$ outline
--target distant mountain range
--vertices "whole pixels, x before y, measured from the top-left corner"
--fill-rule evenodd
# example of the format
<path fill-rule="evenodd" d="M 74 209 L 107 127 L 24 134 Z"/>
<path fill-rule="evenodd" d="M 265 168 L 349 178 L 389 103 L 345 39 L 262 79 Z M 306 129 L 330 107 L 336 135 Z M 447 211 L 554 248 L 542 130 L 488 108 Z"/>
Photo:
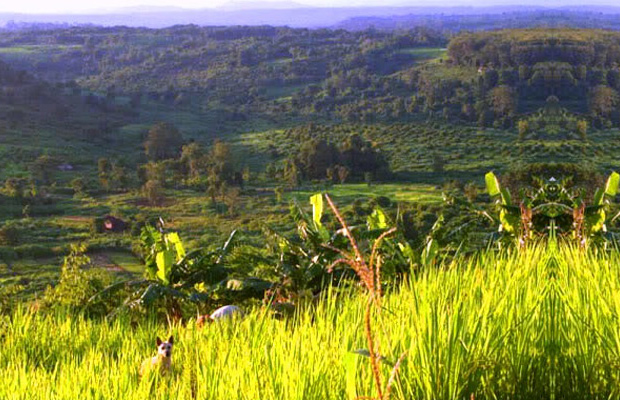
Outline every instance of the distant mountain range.
<path fill-rule="evenodd" d="M 482 7 L 409 7 L 405 6 L 377 7 L 346 7 L 338 8 L 312 7 L 291 2 L 283 1 L 262 3 L 233 2 L 216 9 L 192 10 L 174 7 L 134 7 L 108 11 L 102 10 L 86 14 L 32 14 L 0 13 L 0 27 L 4 26 L 16 28 L 37 23 L 42 24 L 120 26 L 160 28 L 176 25 L 189 24 L 216 26 L 245 25 L 253 26 L 264 25 L 313 28 L 334 27 L 360 29 L 371 26 L 390 26 L 392 20 L 399 21 L 403 26 L 403 19 L 415 20 L 421 16 L 463 16 L 536 12 L 543 11 L 565 11 L 573 10 L 578 13 L 620 14 L 620 7 L 606 6 L 573 6 L 553 9 L 535 5 Z"/>
<path fill-rule="evenodd" d="M 289 9 L 287 10 L 295 9 L 314 8 L 307 5 L 295 2 L 287 1 L 272 1 L 268 2 L 248 1 L 231 1 L 217 8 L 219 10 L 227 11 L 254 10 L 268 10 Z"/>
<path fill-rule="evenodd" d="M 369 17 L 354 17 L 337 24 L 331 28 L 353 31 L 365 30 L 371 28 L 384 31 L 405 30 L 422 27 L 444 32 L 477 31 L 503 29 L 519 29 L 536 27 L 555 28 L 570 27 L 574 28 L 620 30 L 620 8 L 610 8 L 604 11 L 590 8 L 576 9 L 539 9 L 505 11 L 501 13 L 451 14 L 424 14 L 393 15 L 388 17 L 373 16 Z"/>

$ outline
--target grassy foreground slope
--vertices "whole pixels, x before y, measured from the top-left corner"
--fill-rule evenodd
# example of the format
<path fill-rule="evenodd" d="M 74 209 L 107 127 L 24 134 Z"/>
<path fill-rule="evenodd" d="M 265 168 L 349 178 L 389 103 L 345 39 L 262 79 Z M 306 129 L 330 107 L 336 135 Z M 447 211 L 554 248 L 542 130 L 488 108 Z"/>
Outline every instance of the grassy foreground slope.
<path fill-rule="evenodd" d="M 550 398 L 617 398 L 620 331 L 616 320 L 620 314 L 620 275 L 613 265 L 618 265 L 618 255 L 584 253 L 573 250 L 540 247 L 512 255 L 482 254 L 471 260 L 459 260 L 443 269 L 427 271 L 384 298 L 382 315 L 376 315 L 373 327 L 387 364 L 407 351 L 394 392 L 395 398 L 438 399 L 475 398 Z M 109 323 L 64 316 L 44 316 L 23 312 L 2 320 L 3 341 L 0 362 L 4 384 L 0 386 L 1 399 L 94 399 L 107 398 L 140 399 L 341 399 L 374 394 L 368 359 L 353 352 L 365 347 L 362 325 L 365 301 L 362 296 L 331 295 L 288 321 L 275 320 L 259 309 L 240 321 L 231 321 L 198 329 L 191 320 L 187 325 L 164 326 L 146 322 L 136 326 L 122 319 Z M 153 355 L 155 335 L 175 334 L 174 371 L 169 376 L 138 379 L 137 371 L 142 360 Z"/>

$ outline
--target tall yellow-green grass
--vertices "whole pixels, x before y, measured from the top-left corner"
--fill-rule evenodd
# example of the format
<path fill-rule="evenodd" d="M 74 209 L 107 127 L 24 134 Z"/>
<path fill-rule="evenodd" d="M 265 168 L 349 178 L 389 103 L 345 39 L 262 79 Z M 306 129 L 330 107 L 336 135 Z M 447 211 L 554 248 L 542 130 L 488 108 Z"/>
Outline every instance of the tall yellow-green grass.
<path fill-rule="evenodd" d="M 384 359 L 386 375 L 391 369 L 390 363 L 406 350 L 392 398 L 413 399 L 486 399 L 588 399 L 620 397 L 620 259 L 618 254 L 584 252 L 568 247 L 539 246 L 523 252 L 510 254 L 483 253 L 473 258 L 458 260 L 445 268 L 425 272 L 385 295 L 380 315 L 376 315 L 374 326 Z M 365 347 L 362 324 L 366 300 L 362 292 L 345 295 L 328 294 L 322 301 L 286 321 L 277 320 L 257 308 L 242 320 L 217 323 L 198 330 L 193 323 L 171 326 L 148 321 L 135 325 L 126 320 L 96 321 L 65 315 L 44 315 L 22 311 L 2 318 L 0 346 L 0 399 L 344 399 L 375 394 L 368 358 L 354 352 Z M 163 377 L 154 374 L 139 380 L 138 369 L 142 360 L 155 354 L 155 336 L 175 335 L 172 373 Z"/>

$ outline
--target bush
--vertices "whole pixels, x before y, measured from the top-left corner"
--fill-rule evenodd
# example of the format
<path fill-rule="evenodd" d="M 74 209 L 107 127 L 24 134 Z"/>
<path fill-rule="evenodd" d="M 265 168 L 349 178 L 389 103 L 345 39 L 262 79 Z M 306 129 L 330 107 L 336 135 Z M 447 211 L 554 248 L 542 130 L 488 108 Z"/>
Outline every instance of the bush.
<path fill-rule="evenodd" d="M 91 220 L 90 229 L 91 234 L 99 234 L 104 232 L 104 224 L 105 218 L 101 217 L 96 217 Z"/>
<path fill-rule="evenodd" d="M 370 214 L 370 213 L 369 209 L 365 208 L 362 200 L 360 199 L 355 199 L 352 205 L 352 210 L 355 215 L 359 217 L 366 216 Z M 368 207 L 372 208 L 372 205 Z"/>
<path fill-rule="evenodd" d="M 0 230 L 0 245 L 16 246 L 20 241 L 21 235 L 20 229 L 16 225 L 12 224 L 5 224 Z"/>
<path fill-rule="evenodd" d="M 104 315 L 109 312 L 112 308 L 107 306 L 107 299 L 102 298 L 92 304 L 88 304 L 88 300 L 113 282 L 110 272 L 100 269 L 63 268 L 59 283 L 54 287 L 48 287 L 44 294 L 41 307 L 49 309 L 66 309 L 72 312 L 82 310 L 86 311 L 89 315 Z"/>
<path fill-rule="evenodd" d="M 83 311 L 92 316 L 99 316 L 107 314 L 115 306 L 113 299 L 102 297 L 89 304 L 88 302 L 91 298 L 113 282 L 113 277 L 109 272 L 101 269 L 90 269 L 91 259 L 85 255 L 86 247 L 82 245 L 72 245 L 70 253 L 64 260 L 59 283 L 54 287 L 48 287 L 44 294 L 41 306 L 47 309 L 64 309 L 72 312 Z"/>
<path fill-rule="evenodd" d="M 387 208 L 391 206 L 391 199 L 385 196 L 379 196 L 375 198 L 375 200 L 377 205 L 383 208 Z"/>
<path fill-rule="evenodd" d="M 140 213 L 135 215 L 130 222 L 130 232 L 131 236 L 140 236 L 142 229 L 146 226 L 157 226 L 159 223 L 159 215 L 155 214 L 155 215 L 144 214 Z"/>

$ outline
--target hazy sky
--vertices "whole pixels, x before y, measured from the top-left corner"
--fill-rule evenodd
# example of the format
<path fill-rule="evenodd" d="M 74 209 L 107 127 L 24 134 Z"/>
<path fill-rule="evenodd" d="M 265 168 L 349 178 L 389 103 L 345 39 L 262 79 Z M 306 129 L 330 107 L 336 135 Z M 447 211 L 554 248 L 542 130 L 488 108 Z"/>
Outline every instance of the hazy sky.
<path fill-rule="evenodd" d="M 426 0 L 287 0 L 91 0 L 87 1 L 81 0 L 0 0 L 0 12 L 39 13 L 81 13 L 87 11 L 107 11 L 124 7 L 145 6 L 174 6 L 188 8 L 209 8 L 221 6 L 230 2 L 237 4 L 250 3 L 286 2 L 291 1 L 308 5 L 323 6 L 401 5 L 414 6 L 433 6 L 474 5 L 478 6 L 530 4 L 556 6 L 560 4 L 572 5 L 581 4 L 598 4 L 617 5 L 616 0 L 450 0 L 439 2 L 430 2 Z"/>
<path fill-rule="evenodd" d="M 91 0 L 87 1 L 81 0 L 20 0 L 16 1 L 4 0 L 0 0 L 0 12 L 41 13 L 59 13 L 93 11 L 102 11 L 120 8 L 146 5 L 153 6 L 174 6 L 192 8 L 203 8 L 216 7 L 227 1 L 225 0 Z"/>

